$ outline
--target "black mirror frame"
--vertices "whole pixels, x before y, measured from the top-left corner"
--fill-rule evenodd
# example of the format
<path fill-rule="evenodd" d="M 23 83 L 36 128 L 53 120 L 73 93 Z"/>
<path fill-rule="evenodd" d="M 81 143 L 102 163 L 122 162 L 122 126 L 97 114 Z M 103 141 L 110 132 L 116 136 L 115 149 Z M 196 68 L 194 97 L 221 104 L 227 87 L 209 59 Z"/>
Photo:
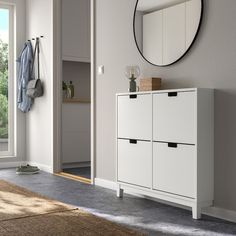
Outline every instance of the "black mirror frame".
<path fill-rule="evenodd" d="M 184 54 L 179 58 L 175 61 L 169 64 L 164 65 L 160 65 L 154 64 L 147 59 L 143 54 L 140 49 L 138 45 L 136 37 L 135 24 L 136 13 L 137 7 L 139 0 L 137 0 L 134 11 L 133 20 L 133 34 L 136 46 L 139 52 L 145 61 L 146 61 L 150 64 L 154 66 L 161 67 L 165 67 L 170 66 L 178 62 L 184 57 L 185 57 L 188 52 L 189 52 L 196 40 L 200 30 L 202 24 L 204 9 L 204 0 L 201 0 L 201 12 L 200 19 L 197 31 L 191 44 Z"/>

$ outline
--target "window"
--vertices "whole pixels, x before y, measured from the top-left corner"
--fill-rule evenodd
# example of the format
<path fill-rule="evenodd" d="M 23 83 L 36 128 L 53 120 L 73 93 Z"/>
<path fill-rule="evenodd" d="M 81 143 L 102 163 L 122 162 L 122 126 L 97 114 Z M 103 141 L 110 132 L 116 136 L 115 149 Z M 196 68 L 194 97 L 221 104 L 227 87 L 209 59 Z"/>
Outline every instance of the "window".
<path fill-rule="evenodd" d="M 0 157 L 14 156 L 14 41 L 14 26 L 13 28 L 14 20 L 13 7 L 5 4 L 0 4 Z"/>

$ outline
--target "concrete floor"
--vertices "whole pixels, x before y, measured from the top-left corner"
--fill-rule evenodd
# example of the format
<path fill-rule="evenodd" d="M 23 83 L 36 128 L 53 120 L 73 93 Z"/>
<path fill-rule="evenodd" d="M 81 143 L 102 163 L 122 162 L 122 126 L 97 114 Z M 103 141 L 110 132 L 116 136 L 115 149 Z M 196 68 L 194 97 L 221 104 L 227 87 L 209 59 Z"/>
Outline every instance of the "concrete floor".
<path fill-rule="evenodd" d="M 151 235 L 172 235 L 217 236 L 224 235 L 228 236 L 232 235 L 236 235 L 236 224 L 224 221 L 210 217 L 204 216 L 202 220 L 193 220 L 191 217 L 191 212 L 186 210 L 181 209 L 162 204 L 149 200 L 140 198 L 125 194 L 123 199 L 117 198 L 114 191 L 81 183 L 71 180 L 56 176 L 43 172 L 39 174 L 30 176 L 17 176 L 14 169 L 8 169 L 4 170 L 0 170 L 0 178 L 26 188 L 30 190 L 44 195 L 51 198 L 67 203 L 75 205 L 97 215 L 118 223 L 124 224 L 132 228 L 141 230 Z"/>

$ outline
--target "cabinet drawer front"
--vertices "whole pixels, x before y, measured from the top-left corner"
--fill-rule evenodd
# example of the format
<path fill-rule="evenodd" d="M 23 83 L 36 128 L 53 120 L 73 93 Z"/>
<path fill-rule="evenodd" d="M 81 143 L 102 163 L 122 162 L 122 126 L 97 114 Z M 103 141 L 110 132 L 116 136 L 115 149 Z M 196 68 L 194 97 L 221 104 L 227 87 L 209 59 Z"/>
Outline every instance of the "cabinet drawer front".
<path fill-rule="evenodd" d="M 146 95 L 142 95 L 122 96 L 118 96 L 118 109 L 117 113 L 118 129 L 118 138 L 136 139 L 147 140 L 151 140 L 152 134 L 152 95 L 148 94 Z"/>
<path fill-rule="evenodd" d="M 64 132 L 62 138 L 62 158 L 63 164 L 70 163 L 90 162 L 90 133 L 88 132 Z"/>
<path fill-rule="evenodd" d="M 163 191 L 175 194 L 192 198 L 195 198 L 195 185 L 196 187 L 195 178 L 196 173 L 195 162 L 195 146 L 191 145 L 183 145 L 177 144 L 177 146 L 166 143 L 154 143 L 153 146 L 153 188 L 157 190 Z"/>
<path fill-rule="evenodd" d="M 140 186 L 142 187 L 151 188 L 151 173 L 152 167 L 151 169 L 152 163 L 152 146 L 151 142 L 140 141 L 130 140 L 123 140 L 119 139 L 118 142 L 118 166 L 117 179 L 119 181 Z"/>
<path fill-rule="evenodd" d="M 172 142 L 192 144 L 195 144 L 196 115 L 196 92 L 178 92 L 155 94 L 153 98 L 153 138 L 155 141 Z"/>

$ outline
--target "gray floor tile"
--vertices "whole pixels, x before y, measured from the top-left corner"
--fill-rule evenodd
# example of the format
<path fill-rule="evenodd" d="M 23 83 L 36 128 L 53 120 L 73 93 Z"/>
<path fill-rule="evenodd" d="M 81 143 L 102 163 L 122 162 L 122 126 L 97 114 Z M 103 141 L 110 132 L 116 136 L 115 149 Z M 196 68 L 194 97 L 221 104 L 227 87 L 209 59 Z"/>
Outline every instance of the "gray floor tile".
<path fill-rule="evenodd" d="M 66 203 L 72 204 L 104 218 L 129 226 L 129 227 L 142 230 L 148 233 L 148 235 L 175 235 L 214 236 L 226 235 L 227 236 L 236 235 L 236 224 L 210 217 L 205 216 L 200 220 L 193 220 L 191 217 L 191 212 L 149 200 L 125 194 L 123 199 L 117 198 L 114 191 L 95 186 L 85 184 L 75 181 L 56 176 L 43 172 L 39 174 L 30 176 L 17 176 L 14 169 L 8 169 L 4 170 L 0 170 L 0 179 L 4 179 L 8 181 L 33 191 Z"/>

